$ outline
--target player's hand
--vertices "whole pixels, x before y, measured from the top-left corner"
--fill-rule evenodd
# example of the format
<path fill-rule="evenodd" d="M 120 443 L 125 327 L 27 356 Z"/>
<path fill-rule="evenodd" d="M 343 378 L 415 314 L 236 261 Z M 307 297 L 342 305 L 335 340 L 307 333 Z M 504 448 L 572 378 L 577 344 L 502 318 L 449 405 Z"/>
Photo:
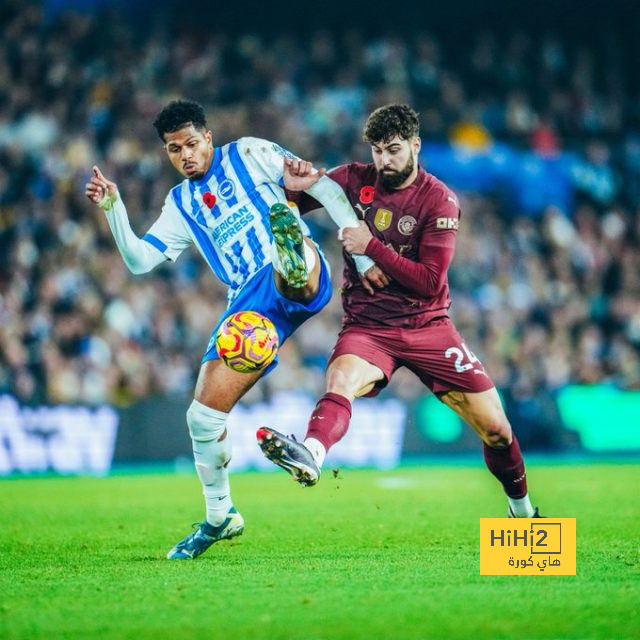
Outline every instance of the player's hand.
<path fill-rule="evenodd" d="M 340 229 L 338 237 L 341 241 L 344 249 L 349 253 L 364 254 L 367 246 L 373 236 L 365 223 L 360 221 L 358 227 L 345 227 Z"/>
<path fill-rule="evenodd" d="M 283 173 L 285 188 L 291 191 L 304 191 L 310 188 L 314 184 L 326 173 L 326 169 L 322 168 L 313 173 L 313 163 L 297 158 L 291 158 L 284 156 L 284 168 Z"/>
<path fill-rule="evenodd" d="M 364 274 L 360 276 L 360 280 L 363 286 L 368 293 L 374 296 L 375 290 L 373 289 L 381 289 L 389 285 L 391 280 L 384 271 L 382 271 L 376 264 L 367 270 Z"/>
<path fill-rule="evenodd" d="M 95 164 L 92 168 L 92 175 L 90 181 L 86 184 L 85 193 L 89 200 L 95 204 L 100 205 L 106 195 L 116 198 L 118 192 L 117 185 L 113 182 L 106 179 L 98 167 Z"/>

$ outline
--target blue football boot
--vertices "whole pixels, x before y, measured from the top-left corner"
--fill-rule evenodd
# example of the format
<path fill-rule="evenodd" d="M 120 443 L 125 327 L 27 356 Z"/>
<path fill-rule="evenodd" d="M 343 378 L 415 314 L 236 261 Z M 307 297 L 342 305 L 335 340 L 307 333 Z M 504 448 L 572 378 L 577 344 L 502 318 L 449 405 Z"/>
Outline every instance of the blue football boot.
<path fill-rule="evenodd" d="M 206 522 L 198 524 L 194 532 L 190 534 L 172 548 L 167 554 L 167 559 L 193 559 L 208 549 L 212 544 L 221 540 L 228 539 L 241 535 L 244 529 L 244 520 L 234 507 L 230 508 L 224 521 L 219 526 L 214 526 Z"/>

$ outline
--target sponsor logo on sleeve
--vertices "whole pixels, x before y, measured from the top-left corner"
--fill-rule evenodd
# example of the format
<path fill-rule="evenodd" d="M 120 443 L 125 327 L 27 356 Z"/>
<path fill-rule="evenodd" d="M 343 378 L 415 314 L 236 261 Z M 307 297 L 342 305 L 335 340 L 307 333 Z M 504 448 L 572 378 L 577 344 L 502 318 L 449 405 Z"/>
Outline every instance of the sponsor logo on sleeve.
<path fill-rule="evenodd" d="M 272 147 L 271 147 L 273 151 L 282 157 L 286 157 L 293 160 L 293 159 L 297 159 L 295 155 L 289 151 L 283 148 L 279 145 L 275 143 L 272 143 Z"/>
<path fill-rule="evenodd" d="M 459 226 L 459 219 L 450 217 L 441 217 L 436 219 L 436 228 L 439 229 L 445 229 L 445 230 L 449 229 L 458 230 Z"/>

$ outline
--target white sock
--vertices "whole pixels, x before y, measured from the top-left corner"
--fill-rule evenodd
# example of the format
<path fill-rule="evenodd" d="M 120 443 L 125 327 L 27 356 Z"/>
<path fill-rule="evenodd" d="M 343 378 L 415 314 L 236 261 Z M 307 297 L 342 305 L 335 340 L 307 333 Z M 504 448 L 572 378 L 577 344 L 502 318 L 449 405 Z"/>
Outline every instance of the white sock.
<path fill-rule="evenodd" d="M 311 272 L 315 266 L 316 262 L 316 254 L 310 246 L 304 241 L 304 255 L 308 273 L 312 273 Z"/>
<path fill-rule="evenodd" d="M 307 269 L 307 273 L 310 274 L 316 263 L 316 254 L 310 246 L 305 242 L 303 242 L 304 248 L 304 257 Z M 273 259 L 273 268 L 279 273 L 285 277 L 286 273 L 281 263 L 278 252 L 274 250 L 272 261 Z"/>
<path fill-rule="evenodd" d="M 528 518 L 533 517 L 535 511 L 531 503 L 528 493 L 523 498 L 512 498 L 507 496 L 509 505 L 512 511 L 516 517 Z"/>
<path fill-rule="evenodd" d="M 304 257 L 307 268 L 307 272 L 311 273 L 316 263 L 316 254 L 309 244 L 303 240 L 304 246 Z M 302 223 L 302 218 L 298 207 L 294 202 L 289 202 L 288 205 L 300 224 Z"/>
<path fill-rule="evenodd" d="M 187 422 L 192 441 L 196 470 L 203 488 L 206 508 L 206 521 L 213 525 L 218 525 L 222 523 L 232 505 L 230 494 L 229 477 L 227 466 L 231 457 L 231 442 L 225 427 L 228 414 L 208 407 L 194 399 L 187 412 Z"/>
<path fill-rule="evenodd" d="M 310 451 L 318 467 L 321 468 L 326 456 L 327 451 L 322 443 L 318 440 L 314 438 L 306 438 L 303 444 Z"/>

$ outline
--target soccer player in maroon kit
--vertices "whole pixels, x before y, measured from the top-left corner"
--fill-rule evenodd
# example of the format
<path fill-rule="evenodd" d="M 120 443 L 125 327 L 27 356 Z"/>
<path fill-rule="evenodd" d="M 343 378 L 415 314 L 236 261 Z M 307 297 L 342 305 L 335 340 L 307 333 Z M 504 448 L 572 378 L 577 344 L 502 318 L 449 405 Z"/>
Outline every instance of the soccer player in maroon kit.
<path fill-rule="evenodd" d="M 500 481 L 507 496 L 509 517 L 540 517 L 529 500 L 523 457 L 493 382 L 456 329 L 447 313 L 451 303 L 446 273 L 452 260 L 460 215 L 457 197 L 447 186 L 418 165 L 420 146 L 418 114 L 407 105 L 391 104 L 371 112 L 364 128 L 364 140 L 371 145 L 373 164 L 352 163 L 336 168 L 327 174 L 340 185 L 363 221 L 358 228 L 343 228 L 341 238 L 344 250 L 343 326 L 329 360 L 326 374 L 327 390 L 311 415 L 304 444 L 264 426 L 257 431 L 257 439 L 266 457 L 289 472 L 301 484 L 309 486 L 317 483 L 327 450 L 344 436 L 349 426 L 352 398 L 375 395 L 387 384 L 396 369 L 403 366 L 413 371 L 432 392 L 475 430 L 483 441 L 484 457 L 488 469 Z M 350 254 L 368 254 L 377 264 L 361 279 Z M 302 213 L 322 206 L 305 194 L 295 195 Z M 292 173 L 302 175 L 309 170 L 309 164 L 293 160 Z"/>

